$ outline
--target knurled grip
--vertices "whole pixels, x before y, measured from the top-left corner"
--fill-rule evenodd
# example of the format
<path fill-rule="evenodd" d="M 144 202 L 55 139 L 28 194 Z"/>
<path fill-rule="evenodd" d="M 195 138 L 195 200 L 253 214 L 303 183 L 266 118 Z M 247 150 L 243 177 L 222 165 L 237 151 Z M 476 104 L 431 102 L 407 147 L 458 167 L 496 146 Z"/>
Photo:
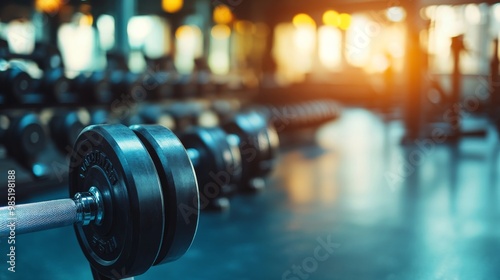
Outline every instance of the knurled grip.
<path fill-rule="evenodd" d="M 62 199 L 57 200 L 20 205 L 16 205 L 14 209 L 8 207 L 8 206 L 0 208 L 0 237 L 6 237 L 13 234 L 19 234 L 40 231 L 59 227 L 68 226 L 78 222 L 78 210 L 77 203 L 72 199 Z"/>

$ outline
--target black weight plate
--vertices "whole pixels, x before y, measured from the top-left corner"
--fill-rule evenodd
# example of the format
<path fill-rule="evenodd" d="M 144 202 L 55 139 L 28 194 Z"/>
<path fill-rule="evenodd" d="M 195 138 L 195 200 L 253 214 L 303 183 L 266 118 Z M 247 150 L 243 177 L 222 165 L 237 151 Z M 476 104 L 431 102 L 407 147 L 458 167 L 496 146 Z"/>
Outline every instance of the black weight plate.
<path fill-rule="evenodd" d="M 264 155 L 259 167 L 260 168 L 259 173 L 260 176 L 265 176 L 269 174 L 272 170 L 275 164 L 275 161 L 278 153 L 279 145 L 279 137 L 277 131 L 273 125 L 268 123 L 263 129 L 262 133 L 266 135 L 268 148 L 266 149 L 267 153 Z"/>
<path fill-rule="evenodd" d="M 158 125 L 136 125 L 131 127 L 148 150 L 157 168 L 163 191 L 165 206 L 165 229 L 164 236 L 160 251 L 155 264 L 160 264 L 176 260 L 184 254 L 190 247 L 195 235 L 198 223 L 199 209 L 199 196 L 195 173 L 191 162 L 183 145 L 174 133 L 165 127 Z"/>
<path fill-rule="evenodd" d="M 220 174 L 222 171 L 225 178 L 230 177 L 224 182 L 214 182 L 221 188 L 220 195 L 224 195 L 222 189 L 227 185 L 239 181 L 241 176 L 241 159 L 239 151 L 236 151 L 228 142 L 226 133 L 220 128 L 206 128 L 194 127 L 185 131 L 180 137 L 182 142 L 186 148 L 194 148 L 200 153 L 200 164 L 195 167 L 201 192 L 207 183 L 214 181 L 213 174 Z"/>
<path fill-rule="evenodd" d="M 260 113 L 253 111 L 248 111 L 250 112 L 239 113 L 230 121 L 223 126 L 228 133 L 237 135 L 240 139 L 240 144 L 242 167 L 242 179 L 244 182 L 248 182 L 252 179 L 267 174 L 268 170 L 261 169 L 261 163 L 272 159 L 275 153 L 271 151 L 273 145 L 270 145 L 270 141 L 276 142 L 277 138 L 275 135 L 271 136 L 269 134 L 269 126 L 265 117 Z"/>
<path fill-rule="evenodd" d="M 7 132 L 6 144 L 9 152 L 15 156 L 22 159 L 32 158 L 39 154 L 47 145 L 46 133 L 37 115 L 30 113 L 18 118 L 13 118 L 11 125 Z"/>
<path fill-rule="evenodd" d="M 52 139 L 60 150 L 66 152 L 68 146 L 72 147 L 80 133 L 86 126 L 81 122 L 77 112 L 59 112 L 50 120 L 49 125 L 50 130 Z"/>
<path fill-rule="evenodd" d="M 84 253 L 94 270 L 107 277 L 113 278 L 124 278 L 142 274 L 150 268 L 156 259 L 163 238 L 164 222 L 164 205 L 163 196 L 156 167 L 144 146 L 132 130 L 122 125 L 98 125 L 85 128 L 76 141 L 75 148 L 70 157 L 69 183 L 71 196 L 78 192 L 86 192 L 93 186 L 97 187 L 102 194 L 104 207 L 103 221 L 99 226 L 92 222 L 89 226 L 75 225 L 76 235 Z"/>
<path fill-rule="evenodd" d="M 16 68 L 12 68 L 5 71 L 2 75 L 3 76 L 2 83 L 2 87 L 3 87 L 0 91 L 4 91 L 8 94 L 7 98 L 12 102 L 24 102 L 26 94 L 33 91 L 33 79 L 25 72 L 21 70 Z"/>

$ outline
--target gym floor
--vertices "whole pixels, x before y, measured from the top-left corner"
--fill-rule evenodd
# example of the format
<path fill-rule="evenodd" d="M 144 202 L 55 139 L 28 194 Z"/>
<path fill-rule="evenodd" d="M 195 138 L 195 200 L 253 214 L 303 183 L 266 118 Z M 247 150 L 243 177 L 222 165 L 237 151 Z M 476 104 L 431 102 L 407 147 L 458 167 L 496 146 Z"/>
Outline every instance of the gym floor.
<path fill-rule="evenodd" d="M 341 119 L 322 128 L 316 135 L 317 143 L 284 149 L 280 156 L 275 171 L 269 179 L 269 187 L 257 195 L 240 195 L 232 198 L 230 211 L 223 213 L 202 213 L 196 238 L 189 252 L 176 262 L 156 267 L 136 279 L 385 279 L 497 279 L 500 274 L 500 185 L 498 178 L 498 136 L 492 129 L 486 138 L 466 139 L 455 145 L 441 144 L 425 140 L 411 149 L 399 145 L 403 130 L 400 121 L 383 122 L 380 117 L 361 109 L 350 109 L 345 111 Z M 2 240 L 0 279 L 79 279 L 91 279 L 89 267 L 78 245 L 72 227 L 17 236 L 16 274 L 8 273 L 6 261 L 7 245 Z M 66 192 L 61 191 L 35 200 L 67 197 Z"/>

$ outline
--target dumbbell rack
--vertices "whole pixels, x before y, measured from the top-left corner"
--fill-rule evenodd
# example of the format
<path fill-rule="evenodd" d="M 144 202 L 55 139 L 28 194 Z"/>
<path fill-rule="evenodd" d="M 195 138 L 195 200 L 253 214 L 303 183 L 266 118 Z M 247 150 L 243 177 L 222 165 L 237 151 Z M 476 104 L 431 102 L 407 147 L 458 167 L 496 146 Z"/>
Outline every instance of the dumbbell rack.
<path fill-rule="evenodd" d="M 247 91 L 241 96 L 241 89 L 221 92 L 221 85 L 198 81 L 196 77 L 182 77 L 172 73 L 134 74 L 122 69 L 79 76 L 71 81 L 65 78 L 62 69 L 49 69 L 45 63 L 37 62 L 45 71 L 45 76 L 37 82 L 37 89 L 32 88 L 30 77 L 20 69 L 12 68 L 0 73 L 0 82 L 8 89 L 0 93 L 0 125 L 0 141 L 5 147 L 4 160 L 0 161 L 0 173 L 16 169 L 17 179 L 16 197 L 20 199 L 27 195 L 69 185 L 73 198 L 18 206 L 18 234 L 74 224 L 80 246 L 90 263 L 95 279 L 121 278 L 143 274 L 152 266 L 175 260 L 184 254 L 189 247 L 196 231 L 200 209 L 228 209 L 227 195 L 237 192 L 262 189 L 265 184 L 264 178 L 272 169 L 278 146 L 278 136 L 274 127 L 279 125 L 279 132 L 317 126 L 338 116 L 338 106 L 330 102 L 313 102 L 280 107 L 251 105 L 252 94 Z M 211 118 L 202 112 L 212 113 L 211 128 L 200 128 L 203 119 Z M 0 234 L 8 235 L 7 218 L 2 220 Z M 7 217 L 10 211 L 8 207 L 0 208 L 0 216 Z M 158 83 L 158 77 L 166 77 L 166 81 Z M 172 98 L 183 99 L 183 102 L 172 102 Z M 170 124 L 177 135 L 167 128 Z"/>

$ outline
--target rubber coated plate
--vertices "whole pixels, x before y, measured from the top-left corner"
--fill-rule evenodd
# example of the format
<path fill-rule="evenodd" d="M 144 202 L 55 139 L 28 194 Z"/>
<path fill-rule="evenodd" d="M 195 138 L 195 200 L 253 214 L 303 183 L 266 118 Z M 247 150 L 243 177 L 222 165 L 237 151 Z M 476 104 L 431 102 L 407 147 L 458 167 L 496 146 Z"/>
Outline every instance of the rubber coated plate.
<path fill-rule="evenodd" d="M 229 122 L 223 126 L 228 133 L 237 134 L 240 138 L 240 148 L 242 152 L 241 156 L 242 160 L 242 180 L 248 183 L 251 179 L 265 175 L 269 171 L 260 169 L 262 161 L 267 161 L 271 157 L 268 132 L 268 125 L 266 119 L 260 114 L 250 110 L 249 112 L 241 113 L 237 115 Z"/>
<path fill-rule="evenodd" d="M 8 139 L 7 139 L 10 152 L 18 156 L 26 158 L 30 158 L 39 153 L 45 148 L 47 141 L 46 134 L 38 117 L 34 114 L 27 114 L 16 120 L 14 122 L 9 130 Z"/>
<path fill-rule="evenodd" d="M 131 127 L 146 147 L 156 165 L 162 186 L 163 190 L 165 205 L 165 229 L 163 241 L 158 257 L 155 264 L 169 262 L 177 259 L 183 255 L 189 248 L 194 238 L 198 224 L 199 208 L 199 196 L 195 173 L 190 160 L 184 147 L 174 133 L 162 126 L 156 125 L 137 125 Z"/>
<path fill-rule="evenodd" d="M 11 86 L 13 98 L 17 101 L 23 102 L 24 97 L 23 96 L 24 94 L 29 93 L 33 90 L 33 83 L 31 77 L 27 73 L 20 71 L 16 70 L 12 70 L 12 79 Z"/>
<path fill-rule="evenodd" d="M 85 127 L 78 117 L 78 113 L 74 112 L 64 112 L 56 115 L 50 120 L 49 125 L 52 138 L 58 147 L 60 149 L 65 152 L 68 145 L 73 146 L 80 133 Z"/>
<path fill-rule="evenodd" d="M 200 154 L 200 159 L 201 163 L 195 167 L 197 173 L 199 186 L 200 188 L 204 188 L 206 183 L 213 181 L 213 177 L 210 173 L 217 173 L 224 172 L 230 175 L 231 179 L 225 183 L 230 184 L 236 182 L 240 179 L 241 173 L 241 161 L 239 151 L 235 151 L 233 147 L 228 144 L 227 135 L 221 128 L 208 128 L 192 127 L 182 134 L 181 139 L 186 148 L 195 148 Z"/>
<path fill-rule="evenodd" d="M 90 187 L 94 186 L 98 188 L 103 196 L 104 214 L 102 223 L 98 225 L 92 223 L 87 226 L 75 225 L 76 234 L 83 251 L 94 270 L 105 276 L 112 278 L 124 278 L 138 275 L 143 273 L 151 267 L 156 259 L 163 238 L 164 222 L 164 203 L 159 178 L 154 164 L 148 152 L 136 135 L 128 128 L 122 125 L 104 125 L 100 126 L 91 126 L 83 130 L 76 142 L 74 151 L 71 155 L 70 170 L 70 192 L 72 196 L 76 193 L 88 191 Z"/>

